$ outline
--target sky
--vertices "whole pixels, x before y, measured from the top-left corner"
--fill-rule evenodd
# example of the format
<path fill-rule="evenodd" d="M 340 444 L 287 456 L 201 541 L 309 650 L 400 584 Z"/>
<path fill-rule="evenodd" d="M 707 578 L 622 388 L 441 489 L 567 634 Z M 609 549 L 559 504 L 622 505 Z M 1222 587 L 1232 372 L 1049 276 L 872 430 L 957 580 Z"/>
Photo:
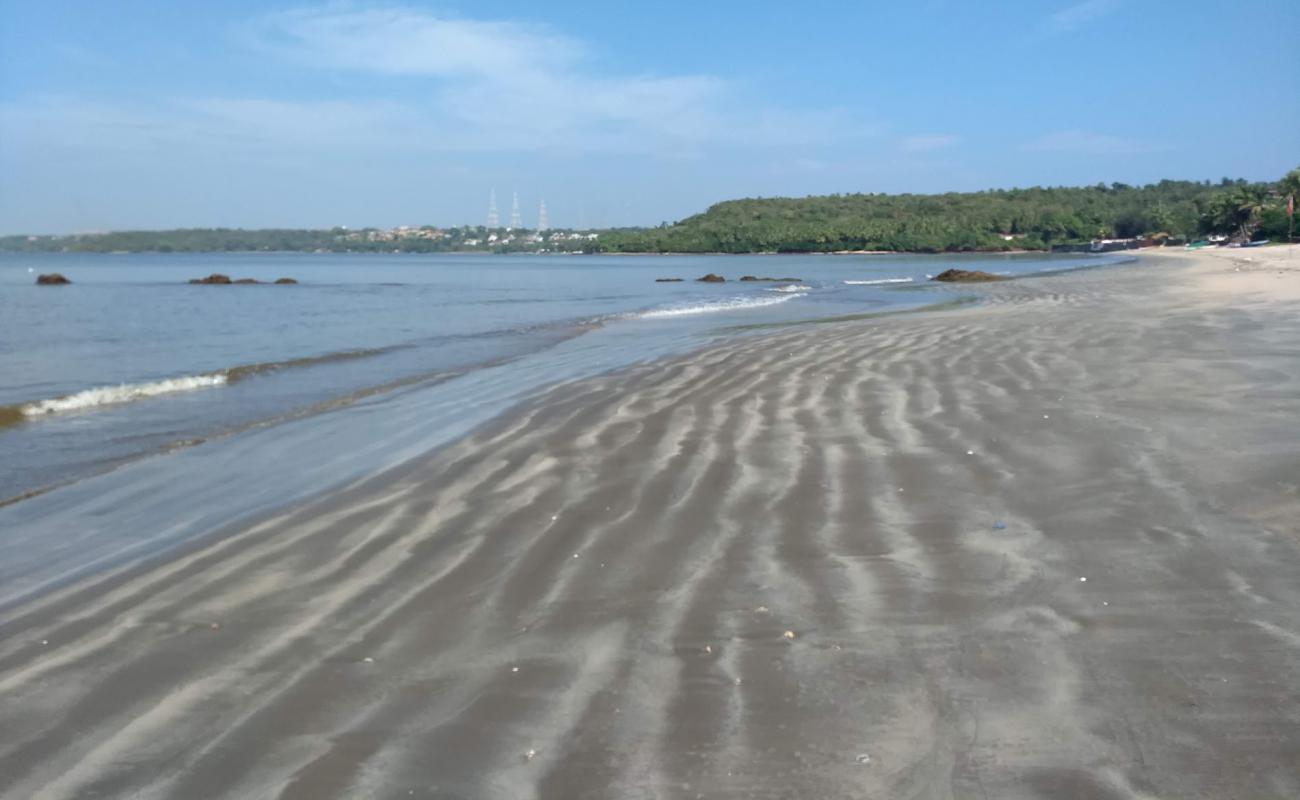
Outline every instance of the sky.
<path fill-rule="evenodd" d="M 493 189 L 505 221 L 515 192 L 528 227 L 545 199 L 552 227 L 653 225 L 682 218 L 728 198 L 857 192 L 942 192 L 1034 185 L 1139 184 L 1166 178 L 1273 180 L 1300 163 L 1300 3 L 1293 0 L 897 0 L 742 2 L 738 0 L 416 2 L 252 2 L 0 0 L 0 234 L 190 227 L 301 227 L 483 224 Z"/>

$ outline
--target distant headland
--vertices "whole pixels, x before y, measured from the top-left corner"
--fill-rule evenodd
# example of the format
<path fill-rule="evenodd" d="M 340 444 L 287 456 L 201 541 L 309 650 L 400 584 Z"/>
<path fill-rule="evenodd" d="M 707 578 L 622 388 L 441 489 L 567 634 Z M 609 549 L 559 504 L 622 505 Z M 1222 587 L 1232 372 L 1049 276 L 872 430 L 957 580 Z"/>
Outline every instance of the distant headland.
<path fill-rule="evenodd" d="M 1240 241 L 1267 238 L 1283 242 L 1291 233 L 1287 199 L 1300 195 L 1299 167 L 1275 182 L 1166 180 L 1138 187 L 1117 183 L 1080 187 L 1041 187 L 944 194 L 852 194 L 788 198 L 763 198 L 726 201 L 676 223 L 640 228 L 530 230 L 480 226 L 403 226 L 395 228 L 259 229 L 206 228 L 57 235 L 17 235 L 0 237 L 0 252 L 278 252 L 397 253 L 479 252 L 492 253 L 832 253 L 853 252 L 932 253 L 1039 251 L 1076 248 L 1091 242 L 1112 239 L 1182 243 L 1213 235 Z"/>

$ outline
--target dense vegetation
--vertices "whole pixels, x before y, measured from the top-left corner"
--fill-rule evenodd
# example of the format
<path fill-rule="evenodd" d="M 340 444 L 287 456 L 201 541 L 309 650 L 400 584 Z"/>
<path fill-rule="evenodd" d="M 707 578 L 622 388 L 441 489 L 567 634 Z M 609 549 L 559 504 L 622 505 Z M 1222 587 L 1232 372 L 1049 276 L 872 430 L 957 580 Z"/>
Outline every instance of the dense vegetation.
<path fill-rule="evenodd" d="M 295 230 L 192 229 L 55 236 L 13 236 L 0 238 L 0 250 L 107 252 L 125 251 L 186 252 L 257 251 L 398 252 L 488 251 L 493 252 L 822 252 L 848 250 L 927 252 L 1039 249 L 1100 238 L 1169 237 L 1190 239 L 1210 234 L 1283 240 L 1287 237 L 1286 196 L 1300 196 L 1300 168 L 1273 184 L 1224 179 L 1218 183 L 1168 180 L 1140 187 L 1116 184 L 1077 188 L 1033 188 L 933 195 L 852 194 L 801 198 L 744 199 L 719 203 L 703 213 L 661 227 L 605 230 L 597 236 L 573 231 L 528 232 L 477 227 Z"/>
<path fill-rule="evenodd" d="M 1079 188 L 1034 188 L 934 195 L 853 194 L 802 198 L 745 199 L 719 203 L 701 214 L 659 228 L 617 232 L 601 237 L 602 250 L 618 252 L 817 252 L 847 250 L 876 250 L 906 252 L 1045 249 L 1054 244 L 1161 234 L 1188 239 L 1211 233 L 1286 238 L 1285 196 L 1300 189 L 1300 169 L 1275 184 L 1255 184 L 1225 179 L 1219 183 L 1168 180 L 1141 187 L 1116 184 Z"/>

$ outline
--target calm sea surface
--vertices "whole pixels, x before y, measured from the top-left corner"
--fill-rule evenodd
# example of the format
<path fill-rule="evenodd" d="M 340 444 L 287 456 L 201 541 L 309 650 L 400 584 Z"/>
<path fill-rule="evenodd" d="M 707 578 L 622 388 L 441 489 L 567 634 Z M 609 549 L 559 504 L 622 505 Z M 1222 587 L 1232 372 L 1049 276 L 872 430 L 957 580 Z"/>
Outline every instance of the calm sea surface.
<path fill-rule="evenodd" d="M 719 336 L 745 335 L 747 326 L 919 307 L 952 298 L 925 286 L 925 277 L 951 266 L 1016 274 L 1098 265 L 1095 257 L 679 256 L 658 257 L 270 254 L 10 255 L 0 255 L 0 501 L 58 485 L 62 488 L 0 508 L 0 527 L 48 536 L 53 526 L 80 532 L 60 546 L 82 554 L 65 566 L 80 568 L 105 542 L 131 528 L 129 547 L 110 547 L 95 558 L 110 558 L 161 539 L 176 538 L 319 488 L 362 476 L 443 443 L 546 385 L 705 345 Z M 295 277 L 297 286 L 190 286 L 186 280 L 215 272 L 267 281 Z M 29 559 L 5 552 L 28 537 L 0 535 L 0 574 Z M 37 287 L 33 279 L 42 272 L 63 272 L 72 286 Z M 800 285 L 736 282 L 746 275 L 802 278 Z M 698 283 L 694 279 L 710 271 L 728 277 L 724 284 Z"/>

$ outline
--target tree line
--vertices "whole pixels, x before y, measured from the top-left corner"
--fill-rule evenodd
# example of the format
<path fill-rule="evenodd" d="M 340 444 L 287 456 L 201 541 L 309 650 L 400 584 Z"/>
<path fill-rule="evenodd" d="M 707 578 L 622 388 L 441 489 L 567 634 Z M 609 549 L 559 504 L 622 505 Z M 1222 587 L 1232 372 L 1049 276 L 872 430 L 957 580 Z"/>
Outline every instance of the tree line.
<path fill-rule="evenodd" d="M 1274 184 L 1225 179 L 1217 183 L 1166 180 L 1144 186 L 1108 185 L 1016 189 L 930 195 L 849 194 L 795 198 L 742 199 L 720 203 L 699 214 L 659 228 L 614 231 L 601 237 L 601 249 L 611 252 L 825 252 L 855 250 L 934 252 L 1044 250 L 1055 244 L 1087 242 L 1099 238 L 1161 237 L 1191 239 L 1217 233 L 1236 237 L 1286 239 L 1285 196 L 1300 193 L 1300 167 Z"/>
<path fill-rule="evenodd" d="M 1099 238 L 1163 237 L 1189 240 L 1217 233 L 1239 239 L 1287 239 L 1286 197 L 1300 195 L 1300 167 L 1274 183 L 1224 179 L 1218 183 L 1166 180 L 1138 187 L 1117 183 L 1080 187 L 1046 187 L 928 195 L 849 194 L 795 198 L 740 199 L 719 203 L 700 214 L 654 228 L 621 228 L 602 231 L 598 240 L 564 243 L 554 249 L 632 253 L 703 252 L 735 253 L 870 250 L 901 252 L 935 252 L 1045 250 L 1057 244 L 1083 243 Z M 373 229 L 185 229 L 162 231 L 130 231 L 63 236 L 0 236 L 0 251 L 144 252 L 303 251 L 352 252 L 538 251 L 539 243 L 527 240 L 490 242 L 485 227 L 442 228 L 440 238 L 395 238 Z"/>

